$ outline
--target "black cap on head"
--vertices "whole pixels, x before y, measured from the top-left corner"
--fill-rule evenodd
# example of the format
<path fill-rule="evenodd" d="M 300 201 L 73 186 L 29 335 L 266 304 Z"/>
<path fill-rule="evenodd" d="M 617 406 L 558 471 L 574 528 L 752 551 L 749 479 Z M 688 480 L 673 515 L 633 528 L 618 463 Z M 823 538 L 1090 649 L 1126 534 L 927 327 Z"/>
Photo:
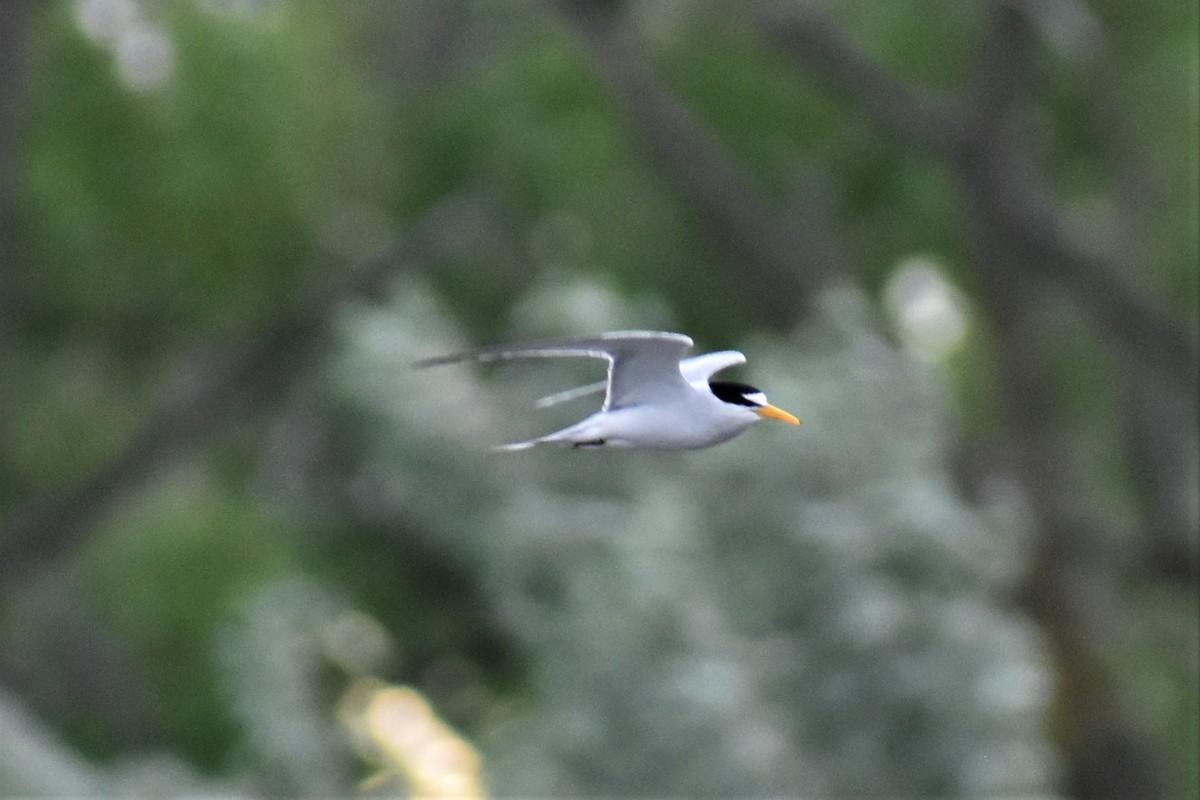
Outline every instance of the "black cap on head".
<path fill-rule="evenodd" d="M 757 388 L 743 383 L 724 381 L 710 381 L 709 386 L 714 396 L 726 403 L 754 408 L 763 406 L 765 400 L 763 392 Z"/>

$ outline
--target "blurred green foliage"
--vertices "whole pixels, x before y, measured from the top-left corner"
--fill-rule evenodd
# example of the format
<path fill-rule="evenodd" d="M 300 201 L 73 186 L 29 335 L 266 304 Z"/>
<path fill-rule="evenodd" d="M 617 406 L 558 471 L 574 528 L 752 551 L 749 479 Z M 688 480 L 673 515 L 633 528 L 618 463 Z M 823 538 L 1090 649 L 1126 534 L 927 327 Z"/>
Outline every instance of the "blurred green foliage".
<path fill-rule="evenodd" d="M 30 284 L 24 290 L 33 312 L 22 321 L 54 331 L 70 323 L 72 335 L 104 336 L 124 357 L 158 361 L 164 344 L 181 343 L 213 328 L 240 334 L 247 321 L 285 312 L 310 287 L 328 218 L 338 202 L 373 199 L 391 180 L 380 167 L 381 117 L 334 33 L 347 22 L 332 4 L 315 4 L 303 14 L 274 9 L 263 18 L 225 19 L 189 2 L 162 7 L 157 23 L 169 27 L 174 63 L 173 79 L 157 93 L 132 93 L 114 72 L 111 55 L 79 35 L 69 3 L 47 5 L 34 49 L 22 187 Z"/>
<path fill-rule="evenodd" d="M 182 753 L 209 768 L 219 765 L 233 733 L 232 721 L 219 692 L 212 655 L 214 627 L 233 612 L 238 601 L 260 583 L 299 566 L 282 519 L 253 502 L 218 491 L 191 476 L 181 476 L 157 490 L 144 506 L 130 508 L 97 534 L 79 560 L 90 601 L 102 622 L 127 644 L 158 701 L 161 722 L 168 741 Z"/>

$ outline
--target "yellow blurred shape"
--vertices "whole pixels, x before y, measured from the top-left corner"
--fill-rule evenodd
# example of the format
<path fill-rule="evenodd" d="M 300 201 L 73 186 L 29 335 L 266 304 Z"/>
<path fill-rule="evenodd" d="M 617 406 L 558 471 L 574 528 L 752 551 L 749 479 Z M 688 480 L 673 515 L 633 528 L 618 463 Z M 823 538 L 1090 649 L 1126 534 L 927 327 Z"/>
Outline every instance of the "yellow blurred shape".
<path fill-rule="evenodd" d="M 478 751 L 440 719 L 423 696 L 413 688 L 389 685 L 375 679 L 362 678 L 350 686 L 339 705 L 339 715 L 350 731 L 364 757 L 380 764 L 380 771 L 365 782 L 362 788 L 367 791 L 375 791 L 399 780 L 407 787 L 409 798 L 484 798 L 486 794 L 481 773 L 481 760 Z"/>

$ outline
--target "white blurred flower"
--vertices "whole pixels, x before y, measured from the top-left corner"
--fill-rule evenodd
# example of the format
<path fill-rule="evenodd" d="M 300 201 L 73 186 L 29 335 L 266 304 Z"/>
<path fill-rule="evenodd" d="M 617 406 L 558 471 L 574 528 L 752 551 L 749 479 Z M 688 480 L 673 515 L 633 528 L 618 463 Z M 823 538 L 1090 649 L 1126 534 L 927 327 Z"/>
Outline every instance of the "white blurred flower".
<path fill-rule="evenodd" d="M 165 31 L 145 23 L 138 23 L 131 26 L 120 35 L 116 45 L 116 66 L 119 77 L 128 88 L 136 92 L 149 92 L 160 88 L 168 82 L 174 73 L 175 60 L 173 44 Z"/>
<path fill-rule="evenodd" d="M 885 288 L 885 304 L 893 320 L 900 338 L 905 347 L 917 357 L 927 361 L 939 361 L 953 351 L 963 340 L 968 330 L 968 319 L 965 299 L 959 291 L 945 279 L 937 263 L 928 257 L 919 256 L 902 261 L 895 269 Z"/>
<path fill-rule="evenodd" d="M 84 35 L 95 42 L 108 43 L 115 41 L 137 21 L 138 10 L 133 0 L 76 0 L 73 7 L 76 24 Z"/>

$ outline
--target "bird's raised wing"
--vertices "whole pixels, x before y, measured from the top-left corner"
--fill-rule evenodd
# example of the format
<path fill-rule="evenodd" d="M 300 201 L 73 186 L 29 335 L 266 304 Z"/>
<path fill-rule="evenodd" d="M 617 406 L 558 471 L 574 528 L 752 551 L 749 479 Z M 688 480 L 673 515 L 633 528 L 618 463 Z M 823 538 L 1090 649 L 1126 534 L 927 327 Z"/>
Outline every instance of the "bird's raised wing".
<path fill-rule="evenodd" d="M 605 350 L 613 357 L 609 367 L 608 386 L 604 409 L 675 400 L 684 392 L 692 391 L 690 384 L 684 378 L 680 369 L 681 359 L 694 342 L 683 334 L 633 331 L 604 334 Z"/>
<path fill-rule="evenodd" d="M 471 361 L 482 362 L 517 359 L 551 357 L 589 357 L 606 359 L 610 364 L 604 408 L 632 405 L 676 396 L 679 391 L 690 388 L 680 371 L 680 360 L 693 343 L 690 337 L 676 333 L 653 331 L 617 331 L 590 337 L 568 338 L 527 343 L 492 346 L 418 361 L 412 366 L 420 368 Z M 565 399 L 578 395 L 568 394 Z"/>
<path fill-rule="evenodd" d="M 680 371 L 687 382 L 703 382 L 708 380 L 713 374 L 729 367 L 743 364 L 747 361 L 745 355 L 737 351 L 721 351 L 705 354 L 685 359 L 680 363 Z"/>
<path fill-rule="evenodd" d="M 705 382 L 715 373 L 729 367 L 744 364 L 746 360 L 745 355 L 737 351 L 721 351 L 683 359 L 678 366 L 686 382 L 693 383 Z M 606 391 L 608 381 L 600 381 L 594 383 L 561 391 L 539 399 L 535 404 L 537 408 L 544 408 Z"/>

